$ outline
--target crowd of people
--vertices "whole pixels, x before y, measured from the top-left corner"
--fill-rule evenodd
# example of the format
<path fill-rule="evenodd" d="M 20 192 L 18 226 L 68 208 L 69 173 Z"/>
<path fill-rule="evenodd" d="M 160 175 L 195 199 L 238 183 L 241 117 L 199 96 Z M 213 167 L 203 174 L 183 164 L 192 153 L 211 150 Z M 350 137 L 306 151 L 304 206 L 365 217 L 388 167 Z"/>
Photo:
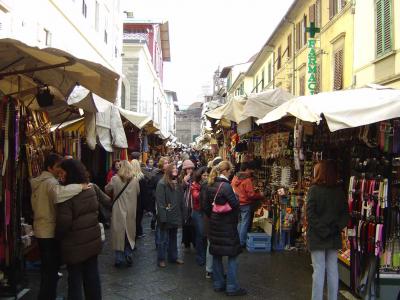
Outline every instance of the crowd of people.
<path fill-rule="evenodd" d="M 251 227 L 255 201 L 264 198 L 254 185 L 253 180 L 254 162 L 242 163 L 239 171 L 235 174 L 235 167 L 229 162 L 216 157 L 207 161 L 196 152 L 175 154 L 141 162 L 141 153 L 133 152 L 129 160 L 116 161 L 107 175 L 107 184 L 104 191 L 90 181 L 86 168 L 80 161 L 51 154 L 46 159 L 43 172 L 40 176 L 31 180 L 32 190 L 32 204 L 34 215 L 34 230 L 41 252 L 41 283 L 38 299 L 56 299 L 58 275 L 60 264 L 66 264 L 68 272 L 68 299 L 101 299 L 101 287 L 97 260 L 105 238 L 103 227 L 110 228 L 111 244 L 115 254 L 115 268 L 132 267 L 136 241 L 144 236 L 142 221 L 144 214 L 151 216 L 151 229 L 154 233 L 154 242 L 157 249 L 157 266 L 164 269 L 169 264 L 184 264 L 183 248 L 190 248 L 192 244 L 196 251 L 196 262 L 200 267 L 204 267 L 205 277 L 212 280 L 215 293 L 225 292 L 229 296 L 240 296 L 248 294 L 240 285 L 237 278 L 238 262 L 237 258 L 246 244 L 247 233 Z M 329 295 L 337 294 L 337 268 L 333 255 L 341 229 L 345 226 L 348 218 L 344 198 L 336 184 L 337 180 L 335 171 L 330 171 L 331 164 L 317 166 L 315 186 L 310 191 L 310 205 L 307 211 L 310 217 L 309 236 L 314 270 L 313 299 L 320 299 L 326 263 L 328 273 Z M 330 234 L 321 235 L 320 230 L 324 225 Z M 227 257 L 227 270 L 224 270 L 223 257 Z M 322 206 L 319 196 L 324 201 Z M 325 224 L 328 217 L 330 224 Z"/>

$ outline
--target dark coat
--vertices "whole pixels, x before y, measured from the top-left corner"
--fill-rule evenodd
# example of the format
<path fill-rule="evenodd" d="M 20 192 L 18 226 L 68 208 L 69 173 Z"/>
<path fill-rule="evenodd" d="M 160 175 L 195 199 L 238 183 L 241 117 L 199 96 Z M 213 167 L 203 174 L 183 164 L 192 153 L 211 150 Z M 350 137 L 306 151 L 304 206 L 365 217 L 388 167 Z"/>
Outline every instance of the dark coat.
<path fill-rule="evenodd" d="M 347 224 L 349 217 L 348 207 L 344 190 L 340 187 L 330 187 L 319 185 L 314 185 L 309 188 L 307 199 L 307 219 L 308 223 L 307 232 L 307 241 L 309 250 L 342 249 L 341 238 L 341 231 Z"/>
<path fill-rule="evenodd" d="M 226 256 L 236 256 L 241 253 L 241 249 L 238 231 L 238 225 L 240 206 L 239 202 L 228 180 L 218 177 L 213 185 L 207 187 L 202 193 L 207 195 L 207 197 L 202 197 L 203 201 L 202 206 L 204 212 L 209 218 L 209 229 L 210 251 L 211 255 Z M 214 198 L 219 186 L 222 182 L 223 183 L 216 199 L 216 203 L 222 205 L 228 201 L 233 210 L 228 213 L 220 214 L 212 212 L 212 205 Z"/>
<path fill-rule="evenodd" d="M 169 228 L 174 228 L 181 227 L 183 223 L 184 204 L 183 197 L 183 193 L 182 186 L 178 183 L 174 189 L 165 183 L 164 179 L 162 179 L 157 183 L 156 196 L 157 218 L 160 225 L 163 224 Z M 170 208 L 166 209 L 169 203 Z"/>
<path fill-rule="evenodd" d="M 82 192 L 70 199 L 57 205 L 56 232 L 56 236 L 61 242 L 61 249 L 63 262 L 67 264 L 75 264 L 80 263 L 100 253 L 102 247 L 100 227 L 98 221 L 98 210 L 99 206 L 95 190 L 92 188 L 82 191 Z"/>

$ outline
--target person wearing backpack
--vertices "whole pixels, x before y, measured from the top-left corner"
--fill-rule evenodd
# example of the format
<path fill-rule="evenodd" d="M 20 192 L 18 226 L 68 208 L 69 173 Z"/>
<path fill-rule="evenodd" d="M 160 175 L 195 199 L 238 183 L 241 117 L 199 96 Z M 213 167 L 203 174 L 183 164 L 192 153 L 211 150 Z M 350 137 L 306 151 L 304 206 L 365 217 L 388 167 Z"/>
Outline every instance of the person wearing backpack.
<path fill-rule="evenodd" d="M 132 165 L 129 161 L 125 160 L 120 162 L 120 168 L 117 175 L 113 176 L 110 182 L 105 188 L 106 192 L 113 194 L 112 214 L 111 225 L 111 235 L 112 247 L 115 251 L 115 267 L 119 268 L 125 264 L 129 267 L 132 266 L 132 254 L 135 246 L 136 228 L 136 214 L 138 197 L 140 192 L 139 182 L 137 178 L 134 177 L 134 170 Z"/>
<path fill-rule="evenodd" d="M 240 209 L 240 204 L 232 188 L 228 179 L 232 173 L 233 167 L 231 163 L 227 161 L 223 161 L 216 165 L 212 170 L 209 176 L 206 194 L 207 196 L 203 206 L 203 211 L 209 218 L 209 230 L 210 252 L 213 256 L 213 286 L 215 292 L 226 292 L 227 296 L 242 296 L 247 294 L 246 290 L 240 287 L 237 278 L 237 271 L 238 267 L 237 256 L 242 252 L 237 228 Z M 228 256 L 228 267 L 226 281 L 224 277 L 224 269 L 222 259 L 224 256 Z"/>

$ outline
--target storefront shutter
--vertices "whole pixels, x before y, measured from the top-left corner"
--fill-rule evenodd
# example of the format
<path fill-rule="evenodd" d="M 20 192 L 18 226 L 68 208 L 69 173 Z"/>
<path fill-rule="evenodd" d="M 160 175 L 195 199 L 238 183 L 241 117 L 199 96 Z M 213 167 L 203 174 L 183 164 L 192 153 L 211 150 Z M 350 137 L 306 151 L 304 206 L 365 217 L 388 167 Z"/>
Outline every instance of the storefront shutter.
<path fill-rule="evenodd" d="M 337 50 L 334 55 L 334 90 L 339 90 L 343 89 L 343 49 L 339 49 L 341 50 Z"/>

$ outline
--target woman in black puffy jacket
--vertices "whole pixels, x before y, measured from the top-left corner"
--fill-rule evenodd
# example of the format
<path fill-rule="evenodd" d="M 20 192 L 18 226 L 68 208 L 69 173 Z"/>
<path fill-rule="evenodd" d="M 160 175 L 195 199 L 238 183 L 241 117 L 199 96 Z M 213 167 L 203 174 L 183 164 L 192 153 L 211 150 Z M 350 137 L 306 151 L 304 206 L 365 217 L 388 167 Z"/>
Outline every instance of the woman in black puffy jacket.
<path fill-rule="evenodd" d="M 229 296 L 247 295 L 247 291 L 239 286 L 237 279 L 237 256 L 241 253 L 241 249 L 237 225 L 238 227 L 239 210 L 240 204 L 232 188 L 228 179 L 233 171 L 233 167 L 231 163 L 227 161 L 223 161 L 213 168 L 210 174 L 206 194 L 207 195 L 202 206 L 205 214 L 209 217 L 209 230 L 210 252 L 213 257 L 213 284 L 215 292 L 225 292 Z M 218 213 L 213 210 L 214 202 L 218 205 L 224 205 L 228 203 L 232 210 L 222 213 Z M 228 266 L 226 283 L 224 276 L 224 269 L 222 261 L 223 256 L 228 256 Z"/>

